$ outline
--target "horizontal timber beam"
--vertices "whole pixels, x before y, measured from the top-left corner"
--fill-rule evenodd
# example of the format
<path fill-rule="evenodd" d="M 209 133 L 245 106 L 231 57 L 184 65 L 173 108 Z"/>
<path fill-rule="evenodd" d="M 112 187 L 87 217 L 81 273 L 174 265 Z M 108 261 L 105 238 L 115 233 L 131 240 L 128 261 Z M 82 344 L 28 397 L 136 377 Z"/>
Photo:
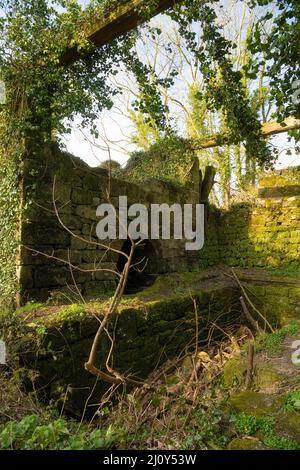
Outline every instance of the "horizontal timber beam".
<path fill-rule="evenodd" d="M 300 120 L 293 117 L 287 117 L 284 121 L 280 123 L 275 121 L 268 122 L 262 124 L 260 135 L 263 137 L 268 137 L 268 136 L 290 131 L 294 129 L 300 129 Z M 206 149 L 224 145 L 228 143 L 226 135 L 217 134 L 204 138 L 194 139 L 191 141 L 191 145 L 194 150 Z"/>
<path fill-rule="evenodd" d="M 104 17 L 102 13 L 98 18 L 93 21 L 93 25 L 87 25 L 87 31 L 84 38 L 87 40 L 96 48 L 104 45 L 119 37 L 135 28 L 137 25 L 142 24 L 145 20 L 138 12 L 139 8 L 142 7 L 146 0 L 132 0 L 124 4 L 113 9 Z M 71 64 L 84 57 L 87 53 L 78 50 L 78 44 L 75 44 L 66 50 L 62 58 L 62 64 L 67 65 Z M 159 0 L 153 16 L 162 12 L 175 5 L 180 0 Z"/>

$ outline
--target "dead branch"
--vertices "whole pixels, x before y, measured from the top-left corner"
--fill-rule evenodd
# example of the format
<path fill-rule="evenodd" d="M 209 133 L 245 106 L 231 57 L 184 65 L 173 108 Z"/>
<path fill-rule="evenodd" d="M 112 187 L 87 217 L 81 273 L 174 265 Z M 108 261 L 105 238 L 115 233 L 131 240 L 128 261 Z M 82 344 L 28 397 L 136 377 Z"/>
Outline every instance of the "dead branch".
<path fill-rule="evenodd" d="M 233 268 L 231 268 L 231 272 L 233 273 L 234 278 L 238 284 L 243 294 L 243 295 L 249 304 L 258 315 L 264 322 L 266 326 L 268 326 L 271 332 L 272 332 L 273 334 L 274 330 L 271 325 L 267 319 L 257 308 L 250 299 L 245 289 L 241 283 L 238 277 Z"/>
<path fill-rule="evenodd" d="M 253 343 L 251 343 L 249 344 L 248 355 L 248 363 L 246 379 L 245 384 L 245 389 L 248 390 L 252 387 L 251 386 L 253 375 L 254 354 L 254 347 Z"/>
<path fill-rule="evenodd" d="M 72 264 L 69 260 L 66 260 L 62 258 L 54 256 L 54 254 L 48 254 L 32 248 L 25 245 L 19 245 L 27 250 L 33 252 L 37 255 L 43 256 L 49 259 L 50 259 L 61 262 L 67 265 L 75 271 L 84 272 L 82 273 L 101 272 L 108 272 L 113 274 L 117 276 L 117 277 L 121 277 L 120 273 L 117 271 L 112 269 L 106 268 L 97 268 L 89 269 L 81 268 L 77 266 Z"/>
<path fill-rule="evenodd" d="M 248 309 L 244 300 L 243 296 L 240 297 L 240 301 L 243 311 L 243 312 L 246 318 L 253 327 L 256 333 L 260 333 L 262 331 L 258 324 L 258 322 L 254 320 Z"/>

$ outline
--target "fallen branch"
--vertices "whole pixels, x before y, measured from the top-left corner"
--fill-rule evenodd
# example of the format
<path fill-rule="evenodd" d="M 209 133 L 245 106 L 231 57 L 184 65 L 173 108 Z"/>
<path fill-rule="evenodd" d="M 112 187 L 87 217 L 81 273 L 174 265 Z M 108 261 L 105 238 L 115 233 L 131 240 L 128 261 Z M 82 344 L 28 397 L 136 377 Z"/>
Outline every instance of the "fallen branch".
<path fill-rule="evenodd" d="M 245 389 L 248 390 L 251 388 L 251 385 L 253 377 L 253 373 L 254 355 L 254 347 L 253 343 L 251 343 L 249 344 L 248 355 L 248 363 L 246 379 L 245 384 Z"/>
<path fill-rule="evenodd" d="M 252 302 L 247 294 L 246 290 L 245 289 L 241 283 L 233 268 L 231 268 L 234 278 L 238 284 L 242 292 L 244 297 L 253 309 L 269 328 L 272 333 L 274 332 L 274 330 L 271 325 L 267 319 L 257 308 Z"/>
<path fill-rule="evenodd" d="M 255 331 L 255 332 L 259 333 L 261 332 L 261 328 L 259 326 L 257 321 L 255 320 L 254 320 L 247 307 L 244 299 L 242 295 L 240 298 L 240 302 L 244 313 L 246 318 L 253 327 Z"/>

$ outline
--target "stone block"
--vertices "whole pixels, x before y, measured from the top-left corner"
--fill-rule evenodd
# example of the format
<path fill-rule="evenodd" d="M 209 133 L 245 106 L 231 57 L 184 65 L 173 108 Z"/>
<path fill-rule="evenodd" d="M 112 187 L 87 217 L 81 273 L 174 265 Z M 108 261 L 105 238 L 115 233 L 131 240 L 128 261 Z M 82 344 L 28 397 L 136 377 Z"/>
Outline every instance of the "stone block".
<path fill-rule="evenodd" d="M 79 205 L 75 210 L 75 214 L 84 219 L 86 219 L 94 221 L 98 221 L 99 219 L 96 215 L 96 208 L 90 207 L 92 206 Z"/>
<path fill-rule="evenodd" d="M 80 189 L 74 188 L 72 191 L 71 198 L 72 202 L 77 205 L 92 205 L 93 198 L 92 193 L 84 188 Z"/>
<path fill-rule="evenodd" d="M 65 286 L 67 282 L 69 282 L 71 277 L 69 272 L 67 268 L 61 267 L 46 266 L 40 266 L 35 269 L 34 276 L 34 286 L 37 288 L 46 287 L 48 288 L 58 286 Z"/>

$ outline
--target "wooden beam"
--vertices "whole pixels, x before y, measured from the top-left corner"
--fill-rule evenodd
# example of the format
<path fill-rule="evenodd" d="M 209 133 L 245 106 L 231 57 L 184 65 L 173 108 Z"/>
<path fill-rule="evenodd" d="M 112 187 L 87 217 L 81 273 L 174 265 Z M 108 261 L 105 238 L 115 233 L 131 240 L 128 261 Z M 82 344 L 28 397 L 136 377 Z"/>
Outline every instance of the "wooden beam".
<path fill-rule="evenodd" d="M 135 28 L 137 25 L 142 24 L 145 20 L 138 12 L 139 8 L 143 6 L 144 0 L 132 0 L 115 8 L 105 16 L 102 14 L 97 18 L 93 20 L 93 24 L 91 25 L 82 21 L 81 29 L 85 30 L 85 39 L 87 40 L 96 48 L 104 45 L 119 37 Z M 78 44 L 72 44 L 65 52 L 62 58 L 62 62 L 65 66 L 73 63 L 88 54 L 87 52 L 79 51 Z M 175 5 L 180 0 L 159 0 L 158 4 L 153 16 L 162 12 Z"/>
<path fill-rule="evenodd" d="M 260 136 L 265 137 L 289 131 L 295 129 L 300 129 L 300 120 L 293 117 L 287 118 L 281 123 L 274 121 L 269 122 L 262 124 Z M 226 145 L 228 141 L 226 135 L 217 134 L 211 136 L 199 139 L 194 139 L 191 141 L 191 145 L 194 150 L 197 150 L 211 148 L 219 146 Z"/>

